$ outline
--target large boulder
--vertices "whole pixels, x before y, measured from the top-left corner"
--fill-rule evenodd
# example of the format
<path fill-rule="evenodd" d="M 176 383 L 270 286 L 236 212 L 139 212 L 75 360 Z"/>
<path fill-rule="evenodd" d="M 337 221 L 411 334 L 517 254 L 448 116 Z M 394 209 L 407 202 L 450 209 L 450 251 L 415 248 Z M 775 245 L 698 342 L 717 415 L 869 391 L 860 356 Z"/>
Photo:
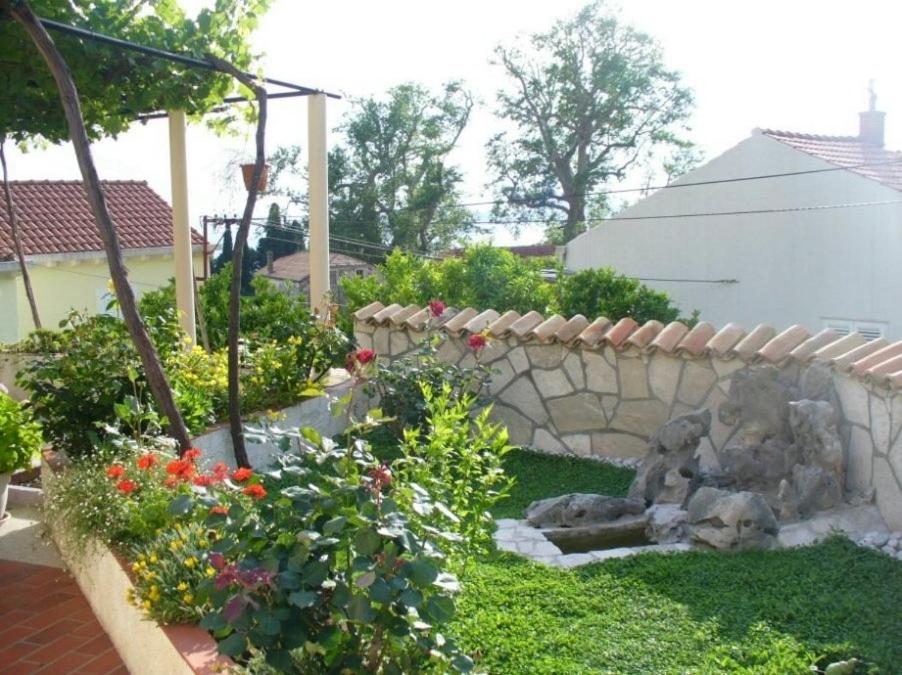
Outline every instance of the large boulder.
<path fill-rule="evenodd" d="M 650 506 L 646 512 L 647 518 L 646 537 L 650 540 L 660 544 L 674 543 L 684 540 L 686 532 L 686 525 L 688 513 L 677 505 L 671 504 L 661 504 Z"/>
<path fill-rule="evenodd" d="M 536 501 L 530 504 L 526 511 L 526 519 L 532 526 L 541 528 L 582 527 L 613 521 L 625 515 L 638 515 L 645 512 L 645 504 L 638 500 L 593 494 L 573 493 L 565 495 Z"/>
<path fill-rule="evenodd" d="M 801 456 L 800 461 L 804 464 L 820 467 L 834 475 L 839 484 L 843 486 L 843 473 L 844 455 L 842 443 L 837 430 L 837 415 L 832 405 L 825 401 L 802 400 L 789 403 L 789 417 L 795 443 Z"/>
<path fill-rule="evenodd" d="M 740 432 L 738 439 L 745 445 L 758 445 L 769 439 L 776 439 L 791 443 L 788 402 L 798 399 L 798 388 L 782 379 L 780 370 L 772 366 L 763 366 L 755 369 L 737 371 L 732 377 L 729 392 L 729 399 L 719 407 L 718 416 L 721 422 L 729 426 L 740 425 Z"/>
<path fill-rule="evenodd" d="M 649 440 L 649 450 L 630 488 L 629 497 L 644 502 L 646 506 L 663 503 L 683 504 L 702 481 L 696 451 L 702 438 L 710 434 L 711 414 L 709 410 L 700 410 L 674 418 L 661 427 Z"/>
<path fill-rule="evenodd" d="M 775 543 L 779 527 L 773 512 L 764 498 L 759 494 L 751 492 L 730 492 L 710 487 L 702 487 L 690 499 L 687 510 L 687 530 L 691 540 L 722 550 L 763 548 L 771 548 Z"/>

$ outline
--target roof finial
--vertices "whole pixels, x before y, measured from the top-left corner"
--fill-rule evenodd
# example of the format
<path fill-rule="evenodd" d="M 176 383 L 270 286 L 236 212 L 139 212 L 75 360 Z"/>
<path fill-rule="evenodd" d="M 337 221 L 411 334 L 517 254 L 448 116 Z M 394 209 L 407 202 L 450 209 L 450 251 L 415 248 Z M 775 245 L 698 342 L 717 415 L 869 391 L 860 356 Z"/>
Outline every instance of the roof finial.
<path fill-rule="evenodd" d="M 869 111 L 876 111 L 876 101 L 875 80 L 871 78 L 868 83 L 869 105 Z"/>

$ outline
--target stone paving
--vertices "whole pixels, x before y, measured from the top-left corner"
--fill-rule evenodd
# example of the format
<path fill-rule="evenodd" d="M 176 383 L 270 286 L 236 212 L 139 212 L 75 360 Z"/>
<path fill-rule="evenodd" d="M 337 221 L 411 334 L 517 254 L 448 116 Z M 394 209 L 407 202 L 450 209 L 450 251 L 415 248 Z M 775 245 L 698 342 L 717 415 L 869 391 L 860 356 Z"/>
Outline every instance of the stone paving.
<path fill-rule="evenodd" d="M 541 530 L 531 526 L 526 520 L 500 519 L 496 521 L 497 529 L 493 537 L 499 550 L 513 553 L 534 561 L 556 567 L 569 568 L 610 559 L 620 558 L 643 553 L 671 553 L 691 550 L 691 545 L 684 543 L 623 547 L 579 553 L 564 554 L 559 548 L 546 539 Z"/>

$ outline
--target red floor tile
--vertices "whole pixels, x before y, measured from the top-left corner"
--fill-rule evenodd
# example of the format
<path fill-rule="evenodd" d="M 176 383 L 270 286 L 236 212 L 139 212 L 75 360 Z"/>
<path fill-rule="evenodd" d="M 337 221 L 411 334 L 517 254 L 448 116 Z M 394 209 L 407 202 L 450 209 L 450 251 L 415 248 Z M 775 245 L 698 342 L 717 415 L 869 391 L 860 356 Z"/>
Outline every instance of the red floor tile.
<path fill-rule="evenodd" d="M 127 672 L 112 644 L 93 614 L 88 603 L 73 580 L 61 569 L 0 560 L 0 613 L 3 617 L 0 628 L 0 671 L 5 675 L 44 673 L 50 674 Z"/>

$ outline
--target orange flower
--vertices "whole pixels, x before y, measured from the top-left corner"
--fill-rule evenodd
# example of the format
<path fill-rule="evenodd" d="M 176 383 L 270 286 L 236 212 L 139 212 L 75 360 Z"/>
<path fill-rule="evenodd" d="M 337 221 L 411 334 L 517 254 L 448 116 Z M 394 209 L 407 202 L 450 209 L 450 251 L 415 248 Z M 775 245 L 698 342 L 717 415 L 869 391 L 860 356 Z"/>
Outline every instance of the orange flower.
<path fill-rule="evenodd" d="M 240 483 L 245 482 L 253 476 L 253 472 L 251 468 L 242 467 L 235 470 L 232 474 L 232 479 Z"/>
<path fill-rule="evenodd" d="M 225 515 L 229 514 L 228 513 L 228 508 L 223 505 L 216 505 L 210 508 L 209 514 Z"/>
<path fill-rule="evenodd" d="M 121 477 L 125 474 L 125 467 L 118 465 L 110 465 L 106 470 L 106 474 L 109 478 L 113 479 L 117 479 Z"/>
<path fill-rule="evenodd" d="M 182 455 L 182 459 L 192 461 L 196 459 L 202 455 L 202 451 L 197 448 L 191 448 Z"/>
<path fill-rule="evenodd" d="M 138 458 L 136 463 L 139 469 L 148 470 L 154 466 L 159 462 L 158 458 L 155 454 L 151 453 L 147 453 Z"/>
<path fill-rule="evenodd" d="M 206 487 L 211 485 L 217 482 L 214 476 L 205 474 L 201 474 L 193 478 L 193 484 L 197 486 Z"/>
<path fill-rule="evenodd" d="M 127 495 L 135 491 L 139 487 L 135 481 L 125 479 L 127 480 L 122 480 L 117 483 L 116 488 L 122 493 Z"/>
<path fill-rule="evenodd" d="M 186 481 L 192 478 L 196 470 L 196 468 L 192 461 L 183 459 L 177 459 L 169 462 L 166 467 L 166 470 L 168 474 Z"/>
<path fill-rule="evenodd" d="M 224 480 L 228 476 L 229 470 L 228 465 L 222 462 L 218 462 L 220 463 L 215 464 L 212 470 L 213 475 L 220 481 Z"/>
<path fill-rule="evenodd" d="M 257 500 L 264 498 L 267 494 L 267 492 L 263 486 L 259 484 L 252 484 L 245 487 L 242 491 L 244 494 L 249 496 Z"/>
<path fill-rule="evenodd" d="M 163 485 L 168 488 L 173 488 L 177 486 L 179 482 L 178 476 L 169 476 L 163 481 Z"/>

